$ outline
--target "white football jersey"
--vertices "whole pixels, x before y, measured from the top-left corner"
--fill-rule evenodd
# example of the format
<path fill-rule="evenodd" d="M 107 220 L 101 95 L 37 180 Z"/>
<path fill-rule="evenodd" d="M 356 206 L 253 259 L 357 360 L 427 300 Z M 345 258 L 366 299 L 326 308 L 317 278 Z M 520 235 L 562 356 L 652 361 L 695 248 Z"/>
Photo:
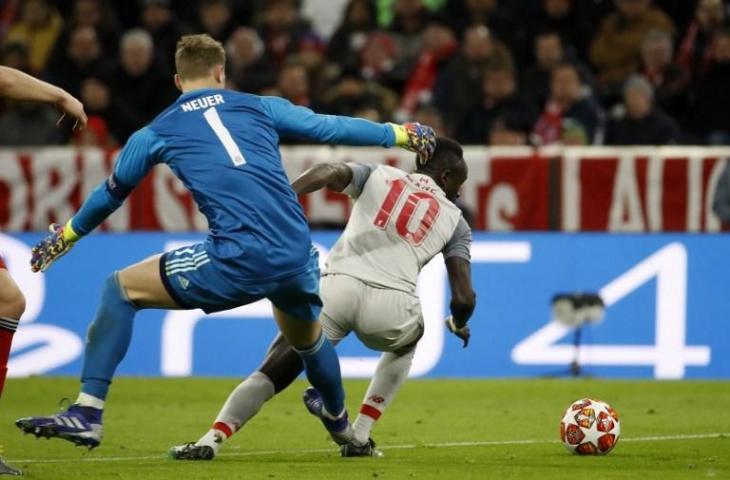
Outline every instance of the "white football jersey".
<path fill-rule="evenodd" d="M 418 274 L 422 268 L 450 242 L 461 221 L 468 232 L 470 242 L 470 233 L 459 208 L 447 199 L 442 189 L 427 175 L 406 172 L 389 166 L 368 166 L 352 164 L 354 174 L 352 182 L 345 191 L 355 200 L 347 226 L 328 256 L 325 274 L 337 273 L 351 276 L 371 285 L 410 292 L 415 291 Z"/>

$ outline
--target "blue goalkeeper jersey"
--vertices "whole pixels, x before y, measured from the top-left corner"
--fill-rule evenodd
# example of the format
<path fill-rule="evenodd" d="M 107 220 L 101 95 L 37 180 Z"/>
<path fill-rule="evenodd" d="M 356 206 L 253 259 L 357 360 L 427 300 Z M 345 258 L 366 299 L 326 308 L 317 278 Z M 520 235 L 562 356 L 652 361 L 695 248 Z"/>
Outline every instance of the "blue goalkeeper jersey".
<path fill-rule="evenodd" d="M 227 277 L 241 281 L 273 280 L 294 274 L 308 265 L 311 243 L 307 221 L 283 168 L 279 150 L 279 134 L 296 136 L 322 142 L 355 145 L 379 145 L 387 147 L 395 145 L 395 136 L 391 126 L 353 118 L 317 114 L 277 97 L 264 97 L 220 89 L 201 89 L 185 93 L 147 126 L 133 134 L 118 156 L 112 176 L 92 193 L 72 221 L 72 228 L 80 235 L 88 233 L 121 204 L 128 194 L 156 163 L 166 163 L 191 193 L 203 215 L 207 218 L 210 232 L 205 244 L 207 255 Z"/>

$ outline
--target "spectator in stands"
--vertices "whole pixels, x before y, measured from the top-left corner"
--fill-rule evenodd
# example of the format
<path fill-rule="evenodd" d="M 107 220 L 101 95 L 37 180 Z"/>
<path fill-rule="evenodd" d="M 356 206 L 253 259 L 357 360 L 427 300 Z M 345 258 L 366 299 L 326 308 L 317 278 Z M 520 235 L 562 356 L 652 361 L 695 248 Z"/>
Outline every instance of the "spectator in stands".
<path fill-rule="evenodd" d="M 47 76 L 50 82 L 59 86 L 67 91 L 72 95 L 78 97 L 80 84 L 86 77 L 94 77 L 109 81 L 113 74 L 114 67 L 112 62 L 104 57 L 101 44 L 94 28 L 86 26 L 77 28 L 70 32 L 69 41 L 62 57 L 47 69 Z"/>
<path fill-rule="evenodd" d="M 489 133 L 488 145 L 493 146 L 523 146 L 528 144 L 528 132 L 525 132 L 522 128 L 511 125 L 503 118 L 496 118 Z"/>
<path fill-rule="evenodd" d="M 446 8 L 454 32 L 464 32 L 467 28 L 481 25 L 488 28 L 496 38 L 505 43 L 515 55 L 522 58 L 526 43 L 526 31 L 519 23 L 509 8 L 503 8 L 497 0 L 449 0 Z M 510 2 L 501 2 L 505 5 Z"/>
<path fill-rule="evenodd" d="M 403 65 L 398 63 L 398 53 L 396 43 L 388 33 L 374 33 L 369 36 L 361 53 L 360 58 L 360 74 L 364 79 L 380 83 L 387 88 L 400 92 L 403 88 L 409 72 L 407 68 Z"/>
<path fill-rule="evenodd" d="M 314 103 L 318 103 L 321 98 L 339 73 L 337 68 L 333 68 L 326 60 L 326 45 L 321 38 L 312 33 L 304 35 L 300 40 L 298 51 L 294 58 L 306 68 L 310 84 L 310 92 Z"/>
<path fill-rule="evenodd" d="M 389 30 L 396 43 L 399 54 L 398 61 L 408 67 L 412 66 L 415 62 L 421 50 L 422 33 L 434 18 L 424 4 L 422 0 L 395 0 L 394 13 L 394 18 Z"/>
<path fill-rule="evenodd" d="M 113 137 L 113 144 L 120 145 L 124 144 L 131 134 L 144 125 L 143 119 L 128 105 L 124 101 L 113 94 L 108 84 L 96 78 L 91 77 L 84 80 L 81 84 L 81 98 L 89 118 L 89 122 L 93 121 L 98 124 L 100 130 L 107 130 Z"/>
<path fill-rule="evenodd" d="M 410 74 L 404 89 L 400 107 L 396 116 L 396 121 L 409 121 L 421 101 L 430 101 L 432 97 L 432 92 L 436 82 L 439 69 L 451 59 L 458 47 L 456 40 L 451 30 L 444 25 L 433 23 L 426 28 L 423 33 L 422 48 L 415 65 Z"/>
<path fill-rule="evenodd" d="M 440 73 L 434 89 L 434 104 L 439 110 L 443 116 L 446 124 L 452 128 L 480 101 L 482 88 L 482 74 L 486 66 L 491 63 L 513 66 L 514 64 L 511 54 L 503 43 L 491 36 L 490 30 L 483 26 L 477 26 L 468 28 L 464 35 L 461 51 Z"/>
<path fill-rule="evenodd" d="M 339 65 L 344 69 L 348 69 L 357 67 L 359 55 L 365 44 L 370 33 L 377 28 L 376 21 L 376 12 L 373 0 L 351 0 L 347 6 L 341 23 L 330 40 L 327 54 L 329 59 Z"/>
<path fill-rule="evenodd" d="M 459 122 L 453 134 L 458 141 L 465 144 L 487 144 L 493 124 L 497 119 L 501 119 L 508 123 L 515 128 L 526 131 L 531 129 L 537 117 L 537 109 L 528 101 L 517 93 L 517 80 L 512 66 L 495 63 L 488 66 L 483 76 L 482 85 L 482 100 L 471 109 Z"/>
<path fill-rule="evenodd" d="M 62 31 L 63 21 L 58 12 L 53 8 L 48 0 L 27 0 L 23 5 L 20 19 L 9 31 L 5 41 L 9 43 L 23 42 L 29 48 L 29 73 L 37 75 L 43 71 L 54 48 L 55 43 Z"/>
<path fill-rule="evenodd" d="M 287 56 L 297 52 L 302 38 L 306 35 L 314 35 L 306 21 L 302 19 L 299 13 L 296 0 L 268 0 L 265 4 L 263 15 L 263 22 L 259 28 L 259 33 L 264 43 L 266 53 L 277 67 L 283 64 Z"/>
<path fill-rule="evenodd" d="M 648 33 L 643 42 L 641 51 L 642 59 L 641 75 L 653 86 L 656 103 L 663 111 L 677 118 L 686 116 L 687 110 L 687 97 L 690 80 L 689 73 L 673 62 L 673 48 L 671 36 L 666 32 L 655 30 Z"/>
<path fill-rule="evenodd" d="M 356 112 L 371 107 L 379 112 L 385 118 L 390 118 L 397 104 L 398 98 L 397 94 L 375 82 L 366 81 L 354 72 L 347 71 L 343 73 L 336 83 L 328 90 L 323 99 L 323 107 L 325 111 L 331 114 L 351 116 L 356 116 Z"/>
<path fill-rule="evenodd" d="M 422 124 L 431 126 L 434 130 L 437 136 L 447 136 L 447 132 L 445 126 L 443 118 L 436 108 L 428 104 L 421 104 L 414 114 L 413 119 L 414 121 Z"/>
<path fill-rule="evenodd" d="M 602 136 L 602 122 L 603 112 L 591 95 L 587 95 L 579 74 L 575 66 L 567 62 L 554 68 L 551 77 L 551 94 L 543 112 L 533 129 L 531 139 L 533 143 L 540 145 L 562 143 L 566 133 L 572 139 L 579 137 L 585 139 L 586 144 L 600 143 Z"/>
<path fill-rule="evenodd" d="M 617 108 L 607 125 L 605 143 L 609 145 L 665 145 L 679 143 L 679 129 L 675 121 L 654 104 L 654 91 L 650 83 L 643 76 L 635 75 L 628 79 L 624 88 L 624 103 Z"/>
<path fill-rule="evenodd" d="M 555 67 L 569 60 L 566 53 L 561 37 L 557 31 L 544 31 L 536 35 L 534 47 L 535 64 L 526 69 L 522 79 L 522 87 L 533 102 L 541 107 L 545 104 L 550 93 L 551 73 Z M 589 87 L 593 85 L 593 79 L 588 67 L 577 61 L 574 63 L 584 82 Z"/>
<path fill-rule="evenodd" d="M 310 107 L 311 103 L 310 86 L 306 68 L 302 63 L 295 61 L 289 61 L 283 65 L 279 72 L 277 83 L 277 94 L 296 105 Z"/>
<path fill-rule="evenodd" d="M 588 46 L 596 28 L 585 19 L 578 15 L 576 8 L 577 0 L 541 0 L 539 10 L 531 24 L 531 37 L 534 41 L 541 32 L 552 31 L 558 33 L 570 54 L 575 54 L 582 62 L 587 60 Z"/>
<path fill-rule="evenodd" d="M 610 98 L 618 93 L 627 77 L 639 69 L 641 44 L 645 36 L 652 30 L 659 30 L 674 34 L 674 26 L 670 18 L 660 10 L 651 5 L 651 0 L 615 0 L 617 11 L 608 15 L 601 23 L 599 33 L 591 45 L 590 54 L 591 59 L 598 72 L 597 78 L 604 97 Z"/>
<path fill-rule="evenodd" d="M 142 8 L 140 17 L 142 27 L 152 35 L 157 54 L 158 59 L 172 71 L 174 61 L 174 55 L 177 42 L 181 36 L 190 32 L 188 27 L 177 19 L 171 7 L 171 0 L 142 0 Z"/>
<path fill-rule="evenodd" d="M 56 127 L 58 113 L 52 106 L 38 102 L 17 102 L 6 100 L 1 102 L 6 107 L 0 117 L 0 145 L 5 146 L 23 145 L 28 146 L 38 146 L 61 143 L 64 137 L 64 131 Z M 5 43 L 0 54 L 0 64 L 26 72 L 30 72 L 30 53 L 28 47 L 23 43 Z"/>
<path fill-rule="evenodd" d="M 689 26 L 681 42 L 676 62 L 687 71 L 695 79 L 701 79 L 707 72 L 711 64 L 712 46 L 715 34 L 725 23 L 727 14 L 723 0 L 699 0 L 693 21 Z"/>
<path fill-rule="evenodd" d="M 120 29 L 115 16 L 114 10 L 107 0 L 74 0 L 72 9 L 72 13 L 70 21 L 57 44 L 61 47 L 60 51 L 62 56 L 63 47 L 69 36 L 72 31 L 80 27 L 89 27 L 95 29 L 105 55 L 113 56 L 117 55 L 118 40 L 120 33 Z"/>
<path fill-rule="evenodd" d="M 222 42 L 229 38 L 236 26 L 236 22 L 233 16 L 233 11 L 231 6 L 229 0 L 201 0 L 198 12 L 198 18 L 199 22 L 198 31 L 202 33 L 206 33 L 215 39 Z"/>
<path fill-rule="evenodd" d="M 173 74 L 157 61 L 152 38 L 148 32 L 142 29 L 134 29 L 126 32 L 121 38 L 119 50 L 119 65 L 117 73 L 114 75 L 113 92 L 116 97 L 136 112 L 144 124 L 148 123 L 175 100 L 178 94 L 174 85 Z M 136 128 L 142 128 L 142 123 Z"/>
<path fill-rule="evenodd" d="M 232 34 L 226 44 L 228 77 L 231 87 L 247 93 L 258 93 L 267 88 L 273 87 L 276 82 L 276 71 L 274 66 L 264 54 L 264 45 L 256 30 L 246 27 L 239 27 Z"/>
<path fill-rule="evenodd" d="M 716 34 L 712 47 L 711 66 L 703 81 L 696 85 L 694 95 L 695 99 L 692 114 L 694 131 L 711 145 L 730 145 L 730 30 L 726 29 Z"/>

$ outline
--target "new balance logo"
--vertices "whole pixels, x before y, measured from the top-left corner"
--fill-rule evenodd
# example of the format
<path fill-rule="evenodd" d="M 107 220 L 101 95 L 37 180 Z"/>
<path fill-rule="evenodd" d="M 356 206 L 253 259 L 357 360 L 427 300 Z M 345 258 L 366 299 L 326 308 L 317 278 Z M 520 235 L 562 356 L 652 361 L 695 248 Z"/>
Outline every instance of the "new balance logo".
<path fill-rule="evenodd" d="M 369 397 L 369 400 L 377 404 L 382 404 L 385 400 L 384 398 L 378 395 L 373 395 Z"/>

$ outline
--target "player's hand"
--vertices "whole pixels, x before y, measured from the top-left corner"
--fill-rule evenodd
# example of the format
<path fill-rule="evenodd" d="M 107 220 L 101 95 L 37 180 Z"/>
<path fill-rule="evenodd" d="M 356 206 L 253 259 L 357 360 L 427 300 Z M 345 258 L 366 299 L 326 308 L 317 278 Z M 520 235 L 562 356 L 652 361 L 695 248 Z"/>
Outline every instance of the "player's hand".
<path fill-rule="evenodd" d="M 436 135 L 434 131 L 431 127 L 416 122 L 399 125 L 393 125 L 396 137 L 396 145 L 417 153 L 417 163 L 419 167 L 425 165 L 431 158 L 434 152 L 436 145 Z"/>
<path fill-rule="evenodd" d="M 453 316 L 449 316 L 446 320 L 446 326 L 448 330 L 463 341 L 463 348 L 467 348 L 470 338 L 470 328 L 466 325 L 460 326 L 462 327 L 457 326 L 453 318 Z"/>
<path fill-rule="evenodd" d="M 70 94 L 64 92 L 65 94 L 57 104 L 58 108 L 63 112 L 56 124 L 58 126 L 60 126 L 67 115 L 75 120 L 73 127 L 73 130 L 81 130 L 86 128 L 88 119 L 82 103 Z"/>
<path fill-rule="evenodd" d="M 31 261 L 31 270 L 34 272 L 45 272 L 50 266 L 54 262 L 69 251 L 75 243 L 76 233 L 65 231 L 70 227 L 52 223 L 49 227 L 50 234 L 33 247 Z"/>

